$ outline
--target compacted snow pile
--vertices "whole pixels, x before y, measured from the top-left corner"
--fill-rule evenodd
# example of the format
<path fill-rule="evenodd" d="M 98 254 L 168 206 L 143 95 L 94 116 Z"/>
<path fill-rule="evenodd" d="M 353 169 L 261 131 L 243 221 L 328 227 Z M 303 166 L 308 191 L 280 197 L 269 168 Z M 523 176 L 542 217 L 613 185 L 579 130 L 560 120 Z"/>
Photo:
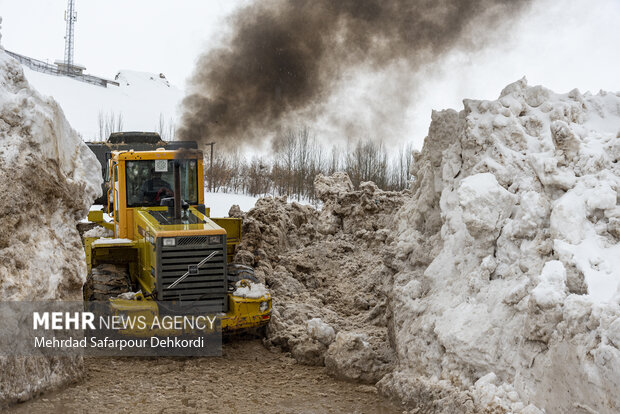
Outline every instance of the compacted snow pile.
<path fill-rule="evenodd" d="M 561 95 L 539 86 L 529 87 L 524 79 L 507 86 L 496 101 L 464 100 L 464 110 L 435 112 L 422 152 L 415 155 L 413 194 L 396 216 L 397 239 L 392 243 L 386 264 L 396 271 L 390 296 L 390 332 L 397 360 L 396 369 L 379 383 L 381 389 L 418 407 L 444 412 L 471 412 L 487 409 L 533 413 L 543 408 L 549 413 L 614 413 L 620 410 L 620 211 L 618 200 L 620 188 L 620 95 L 602 92 L 595 96 L 574 91 Z"/>
<path fill-rule="evenodd" d="M 320 212 L 309 206 L 286 202 L 285 198 L 266 198 L 258 200 L 255 208 L 244 216 L 243 241 L 235 260 L 255 266 L 257 276 L 269 285 L 273 302 L 273 317 L 267 331 L 267 342 L 288 351 L 301 363 L 326 366 L 330 372 L 341 378 L 371 383 L 375 383 L 391 369 L 393 354 L 387 340 L 387 296 L 390 291 L 391 272 L 383 263 L 385 241 L 389 236 L 388 228 L 393 220 L 393 214 L 403 203 L 405 197 L 403 193 L 381 191 L 372 183 L 362 183 L 360 190 L 354 191 L 349 177 L 342 172 L 329 177 L 319 176 L 315 182 L 316 193 L 324 205 Z"/>
<path fill-rule="evenodd" d="M 76 226 L 78 220 L 84 217 L 101 187 L 100 168 L 95 157 L 68 124 L 60 108 L 52 99 L 41 96 L 30 87 L 19 64 L 0 49 L 0 194 L 0 301 L 71 300 L 81 300 L 81 288 L 86 272 L 84 253 Z M 74 379 L 81 373 L 82 363 L 81 358 L 17 357 L 0 355 L 0 406 L 9 402 L 26 399 L 42 391 Z"/>
<path fill-rule="evenodd" d="M 423 150 L 415 155 L 412 189 L 402 193 L 383 192 L 367 182 L 356 192 L 345 174 L 316 178 L 316 191 L 324 206 L 321 211 L 277 198 L 259 200 L 255 208 L 245 215 L 244 239 L 236 260 L 256 266 L 258 276 L 266 281 L 273 295 L 273 319 L 267 331 L 267 342 L 289 351 L 299 362 L 322 365 L 339 378 L 377 384 L 381 391 L 401 400 L 414 412 L 461 413 L 487 412 L 546 413 L 611 413 L 620 410 L 620 246 L 620 210 L 617 199 L 620 188 L 620 98 L 616 93 L 582 94 L 575 90 L 563 96 L 521 80 L 505 88 L 497 101 L 465 100 L 465 110 L 435 112 Z"/>

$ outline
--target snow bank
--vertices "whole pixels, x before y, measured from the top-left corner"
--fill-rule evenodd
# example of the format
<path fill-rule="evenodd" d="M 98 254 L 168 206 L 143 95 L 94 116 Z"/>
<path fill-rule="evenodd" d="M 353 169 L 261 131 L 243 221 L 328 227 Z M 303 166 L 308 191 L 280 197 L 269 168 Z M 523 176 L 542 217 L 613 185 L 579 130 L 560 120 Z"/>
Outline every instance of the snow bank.
<path fill-rule="evenodd" d="M 610 413 L 620 411 L 620 343 L 618 339 L 620 323 L 620 244 L 618 194 L 620 187 L 620 95 L 602 92 L 595 96 L 574 91 L 561 95 L 539 86 L 529 87 L 524 79 L 507 86 L 496 101 L 464 100 L 464 110 L 435 112 L 422 152 L 415 154 L 413 195 L 396 215 L 397 237 L 391 245 L 386 263 L 395 271 L 390 299 L 390 325 L 398 367 L 378 384 L 382 390 L 423 409 L 450 412 L 473 412 L 487 408 L 517 412 L 587 412 Z"/>
<path fill-rule="evenodd" d="M 411 189 L 402 193 L 387 193 L 366 182 L 355 191 L 345 173 L 315 179 L 316 193 L 324 205 L 320 211 L 278 198 L 261 199 L 245 216 L 243 241 L 235 259 L 254 266 L 273 294 L 273 315 L 267 334 L 267 342 L 290 352 L 300 363 L 325 365 L 330 374 L 348 380 L 376 383 L 381 391 L 422 412 L 453 413 L 496 412 L 532 413 L 549 412 L 617 412 L 620 406 L 617 391 L 620 387 L 620 251 L 619 167 L 620 96 L 613 94 L 556 94 L 542 87 L 529 87 L 523 79 L 506 87 L 497 101 L 464 100 L 465 110 L 433 112 L 429 135 L 411 170 L 415 178 Z"/>
<path fill-rule="evenodd" d="M 269 287 L 273 301 L 272 318 L 267 330 L 267 342 L 290 352 L 298 362 L 313 365 L 325 365 L 332 375 L 348 380 L 375 383 L 389 370 L 393 356 L 387 340 L 386 302 L 389 277 L 388 269 L 384 266 L 382 250 L 389 233 L 387 229 L 393 221 L 393 213 L 401 206 L 404 199 L 403 193 L 381 191 L 372 183 L 362 183 L 359 190 L 354 190 L 349 177 L 342 172 L 329 177 L 318 176 L 314 183 L 323 206 L 320 212 L 313 207 L 296 203 L 288 203 L 285 197 L 265 198 L 258 200 L 255 207 L 244 215 L 243 238 L 236 255 L 236 261 L 256 267 L 256 276 Z"/>
<path fill-rule="evenodd" d="M 410 189 L 401 193 L 383 192 L 372 183 L 362 183 L 356 191 L 345 173 L 316 177 L 315 190 L 323 205 L 321 211 L 276 197 L 261 199 L 244 217 L 244 237 L 235 260 L 255 266 L 257 276 L 266 282 L 273 296 L 273 317 L 267 331 L 267 343 L 289 351 L 300 363 L 325 365 L 330 374 L 347 380 L 376 383 L 381 391 L 396 398 L 416 412 L 459 413 L 492 412 L 536 413 L 547 412 L 619 412 L 620 379 L 620 209 L 617 202 L 620 189 L 620 95 L 601 92 L 595 96 L 574 91 L 559 95 L 539 86 L 529 87 L 523 79 L 506 87 L 497 101 L 464 100 L 465 110 L 434 112 L 422 152 L 416 154 L 411 173 L 416 177 Z"/>
<path fill-rule="evenodd" d="M 85 257 L 76 225 L 86 214 L 93 200 L 101 190 L 100 167 L 95 157 L 69 125 L 60 108 L 52 99 L 44 97 L 30 87 L 19 64 L 0 50 L 0 194 L 0 300 L 7 301 L 34 300 L 81 300 L 81 288 L 86 275 Z M 43 391 L 75 379 L 81 373 L 82 361 L 77 358 L 54 358 L 41 356 L 25 358 L 0 357 L 0 405 L 29 398 Z"/>

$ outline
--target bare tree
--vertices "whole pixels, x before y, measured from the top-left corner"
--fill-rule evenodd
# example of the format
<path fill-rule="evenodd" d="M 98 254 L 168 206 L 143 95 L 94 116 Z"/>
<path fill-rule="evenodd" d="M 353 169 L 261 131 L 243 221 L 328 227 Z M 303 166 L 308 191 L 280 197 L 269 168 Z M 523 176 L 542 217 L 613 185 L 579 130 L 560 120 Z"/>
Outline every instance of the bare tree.
<path fill-rule="evenodd" d="M 99 137 L 99 141 L 106 141 L 108 137 L 108 136 L 105 135 L 105 121 L 103 111 L 100 110 L 98 113 L 98 125 Z"/>
<path fill-rule="evenodd" d="M 354 186 L 358 188 L 360 183 L 366 181 L 373 181 L 379 188 L 385 188 L 387 184 L 387 168 L 388 164 L 387 157 L 387 152 L 382 142 L 377 142 L 369 139 L 364 141 L 357 141 L 354 147 L 350 148 L 345 159 L 345 170 L 349 175 Z"/>
<path fill-rule="evenodd" d="M 123 130 L 123 114 L 119 112 L 117 116 L 116 123 L 115 131 L 112 132 L 119 132 Z"/>
<path fill-rule="evenodd" d="M 112 111 L 106 114 L 103 113 L 103 111 L 99 111 L 98 116 L 98 121 L 99 139 L 102 141 L 106 141 L 111 133 L 116 132 L 122 131 L 124 126 L 124 121 L 123 114 L 121 113 L 116 114 Z"/>
<path fill-rule="evenodd" d="M 173 139 L 174 141 L 175 137 L 176 126 L 174 121 L 171 117 L 168 122 L 168 130 L 166 135 L 168 140 L 172 141 Z"/>
<path fill-rule="evenodd" d="M 156 130 L 159 134 L 162 140 L 167 140 L 166 133 L 165 122 L 163 113 L 160 113 Z"/>
<path fill-rule="evenodd" d="M 341 164 L 342 166 L 341 157 L 341 150 L 338 146 L 334 145 L 331 149 L 330 162 L 328 170 L 328 174 L 332 174 L 338 171 L 342 171 Z"/>
<path fill-rule="evenodd" d="M 374 181 L 379 188 L 387 190 L 402 190 L 408 185 L 409 171 L 411 165 L 413 148 L 411 144 L 407 144 L 395 150 L 387 148 L 381 141 L 368 139 L 349 142 L 344 150 L 336 145 L 326 148 L 311 132 L 306 126 L 295 129 L 289 129 L 274 140 L 272 156 L 247 159 L 239 150 L 217 154 L 214 159 L 211 177 L 207 177 L 208 171 L 205 171 L 205 181 L 212 180 L 214 191 L 242 193 L 258 196 L 269 194 L 285 195 L 310 201 L 316 201 L 314 190 L 314 179 L 319 174 L 332 174 L 338 171 L 347 171 L 356 189 L 363 181 Z M 174 135 L 165 136 L 166 126 L 163 116 L 160 115 L 158 129 L 163 137 L 170 138 Z M 168 128 L 174 123 L 170 120 Z"/>

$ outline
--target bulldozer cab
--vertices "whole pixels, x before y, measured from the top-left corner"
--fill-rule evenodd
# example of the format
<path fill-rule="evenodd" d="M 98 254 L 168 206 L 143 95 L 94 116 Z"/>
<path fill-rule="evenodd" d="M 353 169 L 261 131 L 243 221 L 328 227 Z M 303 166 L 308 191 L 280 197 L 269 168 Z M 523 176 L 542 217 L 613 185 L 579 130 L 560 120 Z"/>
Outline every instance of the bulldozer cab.
<path fill-rule="evenodd" d="M 111 133 L 107 141 L 89 142 L 86 143 L 96 156 L 101 165 L 104 182 L 102 187 L 103 191 L 102 196 L 95 200 L 95 204 L 100 204 L 105 205 L 107 202 L 106 197 L 111 176 L 111 172 L 109 164 L 113 151 L 153 151 L 159 148 L 163 148 L 167 150 L 194 149 L 198 148 L 196 141 L 164 141 L 157 132 L 145 132 L 131 131 L 129 132 L 123 132 Z"/>
<path fill-rule="evenodd" d="M 180 162 L 180 193 L 182 200 L 191 205 L 198 205 L 198 160 L 189 160 L 144 160 L 126 161 L 127 193 L 127 207 L 150 207 L 162 205 L 163 199 L 174 196 L 174 162 Z"/>
<path fill-rule="evenodd" d="M 168 218 L 167 224 L 192 224 L 183 222 L 183 218 L 196 217 L 190 211 L 195 210 L 206 216 L 201 220 L 208 224 L 212 224 L 204 205 L 203 163 L 201 151 L 196 150 L 168 151 L 162 148 L 155 151 L 114 151 L 109 159 L 112 185 L 108 187 L 110 193 L 107 198 L 111 204 L 108 208 L 114 219 L 115 237 L 132 239 L 136 238 L 135 213 L 139 211 L 151 212 L 149 214 Z M 181 206 L 184 211 L 183 216 L 174 217 L 175 205 Z M 186 231 L 197 231 L 204 230 L 197 227 L 186 227 Z"/>

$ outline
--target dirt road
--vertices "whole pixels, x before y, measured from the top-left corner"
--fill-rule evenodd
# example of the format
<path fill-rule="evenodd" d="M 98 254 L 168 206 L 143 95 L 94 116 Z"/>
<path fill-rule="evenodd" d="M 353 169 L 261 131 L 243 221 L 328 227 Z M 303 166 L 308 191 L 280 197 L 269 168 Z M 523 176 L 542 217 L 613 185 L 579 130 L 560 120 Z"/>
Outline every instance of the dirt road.
<path fill-rule="evenodd" d="M 86 360 L 87 375 L 84 381 L 57 392 L 43 395 L 34 400 L 11 407 L 7 412 L 16 414 L 35 413 L 84 413 L 88 412 L 115 413 L 260 413 L 402 413 L 400 409 L 377 394 L 374 387 L 337 381 L 327 375 L 324 368 L 299 365 L 291 358 L 280 352 L 271 352 L 264 347 L 259 340 L 240 340 L 224 344 L 223 357 L 178 359 L 172 358 L 149 359 L 127 358 L 91 358 Z"/>

